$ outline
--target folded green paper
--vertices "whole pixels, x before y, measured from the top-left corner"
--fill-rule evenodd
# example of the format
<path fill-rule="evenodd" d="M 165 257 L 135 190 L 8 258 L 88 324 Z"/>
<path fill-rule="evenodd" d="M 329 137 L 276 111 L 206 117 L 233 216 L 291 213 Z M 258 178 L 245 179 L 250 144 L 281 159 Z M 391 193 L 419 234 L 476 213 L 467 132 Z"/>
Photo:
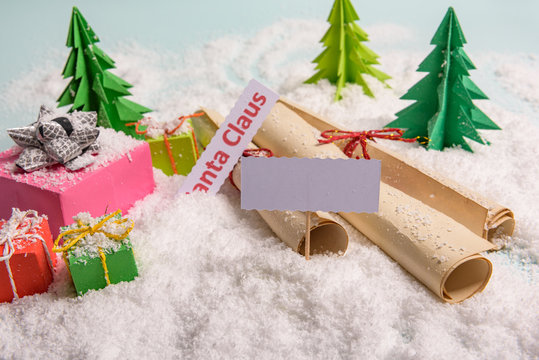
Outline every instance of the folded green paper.
<path fill-rule="evenodd" d="M 418 72 L 429 72 L 426 76 L 412 87 L 401 99 L 417 101 L 396 114 L 397 119 L 389 123 L 385 127 L 395 127 L 407 129 L 403 137 L 408 138 L 418 138 L 419 142 L 428 149 L 441 150 L 447 147 L 459 146 L 468 151 L 473 151 L 465 139 L 465 137 L 484 145 L 489 143 L 480 136 L 477 129 L 499 130 L 500 128 L 471 101 L 477 99 L 489 99 L 470 79 L 468 70 L 476 69 L 462 48 L 466 41 L 453 8 L 449 9 L 430 43 L 437 46 L 418 67 Z"/>

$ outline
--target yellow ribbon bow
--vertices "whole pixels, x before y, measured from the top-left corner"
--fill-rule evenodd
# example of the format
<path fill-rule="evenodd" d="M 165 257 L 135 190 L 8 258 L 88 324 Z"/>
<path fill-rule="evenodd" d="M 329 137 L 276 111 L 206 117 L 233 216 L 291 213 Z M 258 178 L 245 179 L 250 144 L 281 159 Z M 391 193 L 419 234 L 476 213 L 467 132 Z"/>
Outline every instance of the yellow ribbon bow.
<path fill-rule="evenodd" d="M 80 219 L 77 222 L 78 228 L 65 231 L 61 233 L 55 241 L 53 249 L 54 252 L 64 252 L 68 250 L 76 244 L 83 238 L 88 235 L 92 235 L 97 232 L 102 233 L 109 238 L 120 241 L 126 238 L 134 226 L 134 222 L 129 219 L 117 219 L 111 223 L 121 225 L 129 221 L 129 225 L 127 226 L 122 234 L 114 234 L 106 232 L 101 228 L 111 219 L 122 212 L 118 209 L 117 211 L 108 215 L 95 225 L 93 226 L 85 226 Z M 77 236 L 70 238 L 66 245 L 63 241 L 61 248 L 59 244 L 64 237 L 69 238 L 69 235 L 79 234 Z"/>
<path fill-rule="evenodd" d="M 67 263 L 66 254 L 67 251 L 87 235 L 92 235 L 98 232 L 103 234 L 109 238 L 119 241 L 125 239 L 134 227 L 134 222 L 129 219 L 118 219 L 112 222 L 112 224 L 122 225 L 127 222 L 130 224 L 125 227 L 125 231 L 121 234 L 113 234 L 105 231 L 101 228 L 117 215 L 121 213 L 121 209 L 108 215 L 95 225 L 91 226 L 84 225 L 80 219 L 77 220 L 78 228 L 68 230 L 61 233 L 55 241 L 53 249 L 54 252 L 63 252 L 64 261 Z M 103 250 L 99 246 L 98 250 L 104 270 L 105 277 L 107 285 L 110 285 L 110 281 L 106 261 L 106 256 Z M 62 242 L 61 248 L 59 244 L 64 237 L 69 239 L 67 243 Z M 77 235 L 72 237 L 70 237 L 71 235 Z"/>

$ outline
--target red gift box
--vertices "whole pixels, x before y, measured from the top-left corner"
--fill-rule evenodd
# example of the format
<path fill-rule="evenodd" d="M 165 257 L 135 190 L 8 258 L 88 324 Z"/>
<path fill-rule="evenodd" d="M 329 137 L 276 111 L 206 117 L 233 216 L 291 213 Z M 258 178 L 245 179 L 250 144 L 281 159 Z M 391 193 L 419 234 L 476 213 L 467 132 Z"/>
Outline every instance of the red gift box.
<path fill-rule="evenodd" d="M 53 243 L 47 217 L 38 215 L 35 210 L 21 211 L 14 208 L 10 220 L 0 220 L 0 302 L 9 302 L 16 298 L 34 294 L 46 292 L 53 279 L 53 269 L 56 263 L 56 255 L 52 251 Z"/>

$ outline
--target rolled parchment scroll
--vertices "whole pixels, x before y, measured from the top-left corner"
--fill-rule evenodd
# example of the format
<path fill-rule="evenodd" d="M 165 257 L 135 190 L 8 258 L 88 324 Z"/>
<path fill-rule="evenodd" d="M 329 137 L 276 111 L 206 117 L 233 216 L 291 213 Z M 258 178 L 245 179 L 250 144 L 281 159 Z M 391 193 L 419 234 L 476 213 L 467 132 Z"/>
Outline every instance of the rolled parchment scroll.
<path fill-rule="evenodd" d="M 452 218 L 463 225 L 476 234 L 490 241 L 496 236 L 503 235 L 512 235 L 515 225 L 514 216 L 511 210 L 464 187 L 447 178 L 426 169 L 420 169 L 418 165 L 414 164 L 395 153 L 378 144 L 368 141 L 367 150 L 372 159 L 382 160 L 382 181 L 404 192 Z M 282 98 L 281 103 L 290 109 L 315 128 L 321 131 L 336 129 L 340 129 L 309 110 Z M 353 156 L 361 156 L 361 150 L 359 146 Z M 343 149 L 346 142 L 342 141 L 336 144 Z"/>
<path fill-rule="evenodd" d="M 388 184 L 382 183 L 380 193 L 380 211 L 375 214 L 339 213 L 348 221 L 442 299 L 449 302 L 459 302 L 484 289 L 492 273 L 492 263 L 478 253 L 494 248 L 491 243 L 476 235 L 464 226 L 447 216 Z M 342 151 L 334 144 L 318 145 L 319 131 L 307 123 L 295 112 L 283 104 L 278 102 L 274 107 L 253 140 L 259 146 L 271 149 L 276 156 L 347 158 Z"/>
<path fill-rule="evenodd" d="M 326 212 L 318 211 L 311 214 L 310 240 L 310 254 L 319 254 L 328 252 L 342 255 L 346 252 L 348 245 L 348 235 L 345 229 L 333 219 L 334 216 Z M 295 251 L 305 256 L 305 250 L 304 245 L 306 225 L 306 216 L 304 212 L 298 211 L 280 211 L 256 210 L 268 225 L 281 240 Z M 234 183 L 241 191 L 241 161 L 235 167 L 232 174 Z"/>
<path fill-rule="evenodd" d="M 311 212 L 310 243 L 310 255 L 319 254 L 328 252 L 342 255 L 346 252 L 348 245 L 348 234 L 344 228 L 335 221 L 336 216 L 323 211 Z M 295 251 L 305 256 L 305 244 L 306 216 L 304 212 L 298 211 L 278 211 L 256 210 L 263 219 L 278 237 L 282 241 Z M 195 128 L 196 136 L 201 142 L 205 147 L 210 141 L 217 128 L 225 119 L 217 112 L 207 109 L 203 109 L 206 116 L 197 120 L 197 125 Z M 241 190 L 241 160 L 234 168 L 232 174 L 232 178 L 236 187 Z M 250 144 L 250 148 L 256 148 L 255 144 Z"/>
<path fill-rule="evenodd" d="M 342 213 L 339 214 L 377 245 L 443 300 L 452 303 L 463 301 L 484 289 L 492 273 L 492 263 L 479 253 L 491 249 L 495 245 L 480 237 L 452 218 L 388 184 L 382 182 L 380 193 L 380 211 L 374 214 Z M 274 107 L 253 140 L 256 145 L 272 150 L 276 156 L 307 157 L 346 158 L 343 152 L 334 144 L 318 145 L 319 131 L 310 125 L 292 109 L 279 101 Z"/>

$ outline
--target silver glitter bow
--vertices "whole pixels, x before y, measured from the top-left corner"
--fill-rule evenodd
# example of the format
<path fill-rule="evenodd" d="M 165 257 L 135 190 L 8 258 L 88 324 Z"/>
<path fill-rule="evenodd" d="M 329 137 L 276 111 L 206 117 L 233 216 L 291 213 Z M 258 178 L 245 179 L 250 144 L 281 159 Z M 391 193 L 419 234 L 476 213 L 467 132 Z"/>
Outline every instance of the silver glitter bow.
<path fill-rule="evenodd" d="M 31 172 L 56 163 L 62 163 L 68 170 L 75 171 L 85 167 L 94 162 L 93 154 L 98 150 L 98 144 L 95 142 L 100 132 L 96 127 L 97 121 L 97 112 L 75 112 L 67 114 L 57 114 L 42 104 L 36 123 L 23 127 L 9 129 L 6 131 L 16 144 L 24 148 L 16 162 L 17 166 L 27 172 Z"/>

